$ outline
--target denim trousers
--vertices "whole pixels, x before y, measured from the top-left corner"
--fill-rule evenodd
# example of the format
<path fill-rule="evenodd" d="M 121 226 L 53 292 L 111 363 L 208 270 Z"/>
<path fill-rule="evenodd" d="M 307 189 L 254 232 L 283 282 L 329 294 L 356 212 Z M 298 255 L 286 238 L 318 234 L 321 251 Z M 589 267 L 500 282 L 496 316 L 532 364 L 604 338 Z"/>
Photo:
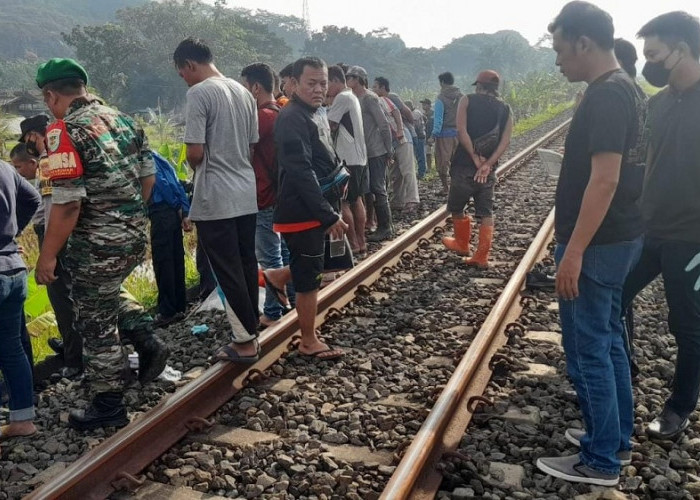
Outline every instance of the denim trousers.
<path fill-rule="evenodd" d="M 258 262 L 263 270 L 270 269 L 277 269 L 283 267 L 283 262 L 282 249 L 283 241 L 279 234 L 273 230 L 273 217 L 274 207 L 269 207 L 261 210 L 257 213 L 255 251 Z M 276 320 L 280 319 L 283 313 L 283 309 L 276 299 L 273 291 L 268 287 L 266 287 L 265 300 L 263 306 L 263 314 L 268 318 L 272 320 Z"/>
<path fill-rule="evenodd" d="M 696 243 L 646 237 L 641 256 L 627 278 L 623 293 L 623 308 L 628 307 L 636 295 L 660 274 L 663 278 L 665 294 L 669 310 L 668 323 L 670 332 L 674 335 L 678 348 L 675 373 L 672 385 L 672 392 L 665 406 L 684 419 L 695 410 L 700 390 L 700 244 Z"/>
<path fill-rule="evenodd" d="M 426 157 L 425 146 L 425 138 L 420 138 L 414 137 L 413 142 L 414 154 L 417 162 L 418 168 L 418 179 L 422 179 L 426 175 L 427 169 Z"/>
<path fill-rule="evenodd" d="M 623 337 L 622 308 L 622 293 L 625 279 L 641 253 L 642 241 L 641 237 L 635 240 L 605 245 L 591 245 L 584 252 L 580 277 L 578 282 L 579 296 L 573 300 L 559 299 L 559 311 L 562 330 L 563 345 L 567 363 L 567 372 L 572 381 L 577 394 L 587 433 L 581 440 L 581 461 L 586 465 L 605 474 L 619 474 L 620 464 L 616 456 L 617 451 L 631 449 L 630 440 L 633 429 L 633 399 L 629 361 Z M 555 251 L 555 260 L 558 266 L 567 247 L 562 244 L 558 244 Z"/>
<path fill-rule="evenodd" d="M 3 374 L 9 394 L 10 421 L 32 420 L 35 414 L 33 402 L 33 377 L 30 363 L 22 343 L 23 325 L 23 306 L 27 293 L 27 274 L 25 270 L 20 270 L 13 274 L 0 274 L 0 369 Z"/>

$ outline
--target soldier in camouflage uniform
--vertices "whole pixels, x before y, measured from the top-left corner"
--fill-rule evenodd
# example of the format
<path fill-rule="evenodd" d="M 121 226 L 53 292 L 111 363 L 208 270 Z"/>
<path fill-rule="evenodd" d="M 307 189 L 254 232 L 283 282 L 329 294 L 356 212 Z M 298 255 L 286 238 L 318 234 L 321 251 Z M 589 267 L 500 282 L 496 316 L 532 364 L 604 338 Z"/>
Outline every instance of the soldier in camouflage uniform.
<path fill-rule="evenodd" d="M 36 270 L 37 281 L 45 284 L 53 281 L 57 254 L 66 243 L 65 266 L 70 276 L 76 329 L 83 339 L 87 363 L 86 372 L 94 398 L 87 410 L 71 410 L 68 425 L 77 429 L 127 425 L 128 420 L 123 402 L 123 371 L 126 365 L 126 353 L 118 339 L 117 328 L 120 312 L 120 291 L 123 281 L 143 259 L 147 240 L 147 216 L 144 202 L 148 197 L 154 182 L 155 169 L 144 133 L 131 119 L 88 95 L 86 90 L 87 74 L 81 66 L 71 59 L 52 59 L 38 68 L 37 83 L 42 90 L 46 104 L 57 120 L 47 128 L 46 143 L 49 160 L 49 176 L 53 183 L 52 208 Z M 168 349 L 150 333 L 136 345 L 141 361 L 141 378 L 155 377 L 165 367 Z"/>

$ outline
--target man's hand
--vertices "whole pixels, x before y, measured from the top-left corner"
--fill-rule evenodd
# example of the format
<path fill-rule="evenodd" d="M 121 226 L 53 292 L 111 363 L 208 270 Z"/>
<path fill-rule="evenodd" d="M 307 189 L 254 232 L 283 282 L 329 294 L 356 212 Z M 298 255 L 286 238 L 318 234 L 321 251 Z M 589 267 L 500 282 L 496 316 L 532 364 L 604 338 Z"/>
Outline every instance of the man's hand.
<path fill-rule="evenodd" d="M 47 285 L 55 281 L 58 278 L 54 275 L 57 262 L 56 257 L 49 258 L 42 253 L 38 258 L 35 270 L 35 279 L 38 284 Z"/>
<path fill-rule="evenodd" d="M 478 183 L 483 184 L 487 182 L 488 177 L 491 172 L 491 166 L 488 162 L 483 162 L 483 158 L 477 157 L 482 160 L 481 164 L 477 166 L 477 171 L 473 179 Z"/>
<path fill-rule="evenodd" d="M 685 272 L 690 272 L 696 267 L 700 266 L 700 252 L 694 256 L 685 268 Z M 694 291 L 696 292 L 700 291 L 700 278 L 699 276 L 695 283 L 694 287 Z"/>
<path fill-rule="evenodd" d="M 190 232 L 193 230 L 193 226 L 192 222 L 189 217 L 185 217 L 183 218 L 182 219 L 182 229 L 186 232 Z"/>
<path fill-rule="evenodd" d="M 346 232 L 349 226 L 339 217 L 338 221 L 331 226 L 326 230 L 326 233 L 329 234 L 332 239 L 338 240 L 342 238 Z"/>
<path fill-rule="evenodd" d="M 556 291 L 560 298 L 567 300 L 573 300 L 579 296 L 578 283 L 582 266 L 582 262 L 583 254 L 570 251 L 568 246 L 559 264 L 556 275 Z"/>

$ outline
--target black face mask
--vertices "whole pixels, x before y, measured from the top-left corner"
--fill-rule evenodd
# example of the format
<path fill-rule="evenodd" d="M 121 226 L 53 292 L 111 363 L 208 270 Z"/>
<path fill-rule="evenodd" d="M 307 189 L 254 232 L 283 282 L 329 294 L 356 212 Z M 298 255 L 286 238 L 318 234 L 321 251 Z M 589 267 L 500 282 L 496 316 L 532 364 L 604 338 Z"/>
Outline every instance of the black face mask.
<path fill-rule="evenodd" d="M 29 155 L 37 157 L 41 155 L 37 148 L 36 142 L 28 140 L 24 143 L 26 144 L 26 150 Z"/>
<path fill-rule="evenodd" d="M 659 88 L 664 87 L 669 83 L 670 74 L 680 60 L 670 69 L 665 68 L 665 63 L 674 51 L 671 51 L 664 60 L 657 62 L 646 62 L 642 71 L 642 74 L 647 81 L 652 85 Z"/>

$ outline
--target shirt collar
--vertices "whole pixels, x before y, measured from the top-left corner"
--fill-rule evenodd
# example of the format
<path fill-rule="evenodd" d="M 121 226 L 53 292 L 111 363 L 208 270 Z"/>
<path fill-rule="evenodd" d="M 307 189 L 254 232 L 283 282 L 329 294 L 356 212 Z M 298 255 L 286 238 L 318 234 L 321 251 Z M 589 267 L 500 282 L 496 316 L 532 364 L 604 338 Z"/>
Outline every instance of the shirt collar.
<path fill-rule="evenodd" d="M 311 106 L 302 100 L 296 95 L 298 94 L 294 94 L 291 99 L 294 102 L 300 105 L 304 109 L 313 114 L 314 113 L 319 109 L 312 106 Z"/>
<path fill-rule="evenodd" d="M 95 96 L 88 95 L 79 97 L 73 100 L 70 105 L 67 114 L 70 114 L 82 108 L 95 103 L 99 104 L 103 104 L 102 100 Z"/>

